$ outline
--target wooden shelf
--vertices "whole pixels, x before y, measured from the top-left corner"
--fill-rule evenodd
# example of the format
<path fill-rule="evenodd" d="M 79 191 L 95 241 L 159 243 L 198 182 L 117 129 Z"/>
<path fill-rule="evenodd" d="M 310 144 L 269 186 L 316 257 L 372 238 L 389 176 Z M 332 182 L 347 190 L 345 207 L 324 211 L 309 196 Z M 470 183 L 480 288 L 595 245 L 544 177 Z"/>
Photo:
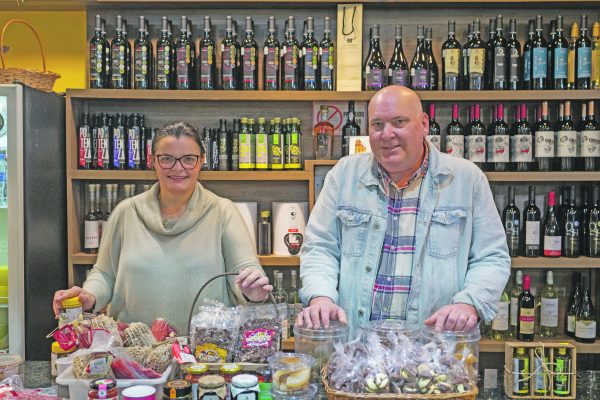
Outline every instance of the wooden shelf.
<path fill-rule="evenodd" d="M 539 257 L 535 258 L 521 257 L 516 257 L 511 259 L 511 267 L 514 269 L 577 269 L 600 268 L 600 258 L 581 257 L 575 258 L 557 257 L 559 258 Z"/>
<path fill-rule="evenodd" d="M 202 181 L 309 181 L 311 174 L 307 171 L 201 171 L 199 179 Z M 93 170 L 69 170 L 68 175 L 69 179 L 86 180 L 148 180 L 157 181 L 156 174 L 154 171 L 137 171 Z"/>
<path fill-rule="evenodd" d="M 300 265 L 300 261 L 298 256 L 285 257 L 283 256 L 258 256 L 260 262 L 262 266 L 294 267 L 298 267 Z M 96 261 L 97 255 L 80 252 L 72 255 L 71 258 L 71 263 L 78 265 L 93 265 Z"/>
<path fill-rule="evenodd" d="M 543 343 L 546 342 L 550 342 L 569 343 L 576 346 L 578 354 L 600 354 L 600 341 L 590 344 L 580 343 L 569 337 L 565 336 L 560 336 L 553 338 L 541 338 L 536 336 L 535 341 Z M 505 341 L 494 341 L 487 339 L 482 339 L 480 342 L 480 352 L 490 353 L 491 352 L 499 352 L 503 353 L 505 350 Z M 532 342 L 523 342 L 527 344 Z"/>
<path fill-rule="evenodd" d="M 600 173 L 596 172 L 586 172 L 583 171 L 579 172 L 484 172 L 490 182 L 575 182 L 596 181 L 600 181 Z"/>
<path fill-rule="evenodd" d="M 74 99 L 89 99 L 96 100 L 109 99 L 122 100 L 165 101 L 173 100 L 182 101 L 273 101 L 277 102 L 304 101 L 369 101 L 375 92 L 307 91 L 224 91 L 220 90 L 212 91 L 191 90 L 187 91 L 167 90 L 135 90 L 97 89 L 67 89 L 67 97 Z M 585 100 L 600 99 L 600 90 L 580 90 L 566 91 L 558 90 L 528 91 L 435 91 L 417 92 L 423 101 L 522 101 L 565 100 Z"/>

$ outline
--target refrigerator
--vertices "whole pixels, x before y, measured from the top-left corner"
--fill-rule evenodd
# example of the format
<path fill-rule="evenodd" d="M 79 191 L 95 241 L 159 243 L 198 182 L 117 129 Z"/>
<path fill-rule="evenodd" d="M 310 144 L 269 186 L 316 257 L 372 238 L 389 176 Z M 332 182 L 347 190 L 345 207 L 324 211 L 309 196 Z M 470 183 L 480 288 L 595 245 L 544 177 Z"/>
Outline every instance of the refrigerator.
<path fill-rule="evenodd" d="M 54 292 L 67 286 L 65 131 L 65 100 L 62 96 L 37 90 L 18 84 L 0 85 L 0 351 L 19 355 L 27 360 L 49 360 L 51 342 L 45 336 L 57 326 L 51 306 Z"/>

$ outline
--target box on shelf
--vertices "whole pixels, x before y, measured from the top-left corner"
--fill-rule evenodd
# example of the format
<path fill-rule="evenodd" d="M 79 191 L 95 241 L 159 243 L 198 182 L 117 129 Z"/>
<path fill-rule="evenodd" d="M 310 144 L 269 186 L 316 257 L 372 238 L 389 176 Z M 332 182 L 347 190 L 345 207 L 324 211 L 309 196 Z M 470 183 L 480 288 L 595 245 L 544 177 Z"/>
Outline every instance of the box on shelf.
<path fill-rule="evenodd" d="M 576 347 L 570 343 L 550 342 L 505 342 L 505 363 L 504 386 L 505 392 L 508 397 L 514 399 L 576 399 Z M 558 373 L 564 362 L 560 362 L 561 357 L 558 349 L 566 349 L 567 366 L 563 373 Z M 556 385 L 557 381 L 555 377 L 561 375 L 564 393 L 557 394 L 557 390 L 562 390 Z M 515 357 L 516 348 L 524 348 L 523 357 Z M 519 387 L 515 385 L 518 376 L 524 384 Z M 545 388 L 546 393 L 542 394 L 537 388 Z M 521 388 L 522 394 L 514 393 Z M 523 372 L 519 373 L 518 368 L 522 368 Z"/>

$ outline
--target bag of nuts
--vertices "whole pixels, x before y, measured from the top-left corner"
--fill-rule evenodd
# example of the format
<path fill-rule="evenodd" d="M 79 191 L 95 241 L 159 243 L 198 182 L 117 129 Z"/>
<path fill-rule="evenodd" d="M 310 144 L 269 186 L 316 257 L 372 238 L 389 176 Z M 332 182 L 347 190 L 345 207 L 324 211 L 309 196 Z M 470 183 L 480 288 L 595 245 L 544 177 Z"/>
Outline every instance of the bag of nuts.
<path fill-rule="evenodd" d="M 226 307 L 223 303 L 213 300 L 205 299 L 197 314 L 193 316 L 190 326 L 190 332 L 192 348 L 198 361 L 202 363 L 215 363 L 231 361 L 232 357 L 231 354 L 237 338 L 239 326 L 238 312 L 236 308 Z"/>
<path fill-rule="evenodd" d="M 234 361 L 239 362 L 243 362 L 266 363 L 268 358 L 273 355 L 279 350 L 282 326 L 282 321 L 287 318 L 287 304 L 261 304 L 259 305 L 253 305 L 239 306 L 240 326 L 236 348 L 237 352 L 234 356 Z"/>

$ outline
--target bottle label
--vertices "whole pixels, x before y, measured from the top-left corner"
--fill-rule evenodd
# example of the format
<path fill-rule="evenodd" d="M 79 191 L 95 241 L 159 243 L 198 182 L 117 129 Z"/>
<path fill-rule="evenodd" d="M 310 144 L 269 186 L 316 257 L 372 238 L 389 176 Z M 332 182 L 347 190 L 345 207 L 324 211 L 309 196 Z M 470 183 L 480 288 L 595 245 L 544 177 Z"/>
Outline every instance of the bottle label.
<path fill-rule="evenodd" d="M 467 150 L 466 148 L 467 159 L 475 163 L 484 163 L 486 158 L 486 142 L 487 140 L 485 135 L 469 135 L 466 140 Z"/>
<path fill-rule="evenodd" d="M 538 247 L 540 242 L 540 221 L 525 221 L 525 246 L 534 246 Z"/>
<path fill-rule="evenodd" d="M 277 84 L 278 80 L 277 78 L 279 69 L 279 48 L 264 47 L 265 63 L 265 72 L 266 70 L 265 78 L 266 82 L 270 84 Z"/>
<path fill-rule="evenodd" d="M 370 68 L 367 66 L 365 71 L 366 75 L 365 84 L 366 86 L 366 90 L 379 90 L 385 86 L 385 70 L 378 68 Z"/>
<path fill-rule="evenodd" d="M 97 163 L 98 167 L 102 168 L 106 167 L 108 169 L 110 165 L 110 160 L 111 154 L 110 156 L 109 139 L 109 132 L 103 128 L 99 128 L 98 131 Z"/>
<path fill-rule="evenodd" d="M 219 145 L 219 154 L 218 163 L 220 171 L 227 171 L 229 166 L 228 146 L 227 133 L 223 134 L 220 133 L 219 136 L 218 147 Z"/>
<path fill-rule="evenodd" d="M 577 157 L 577 140 L 578 140 L 576 131 L 558 131 L 556 134 L 556 139 L 557 143 L 556 148 L 556 153 L 557 157 Z"/>
<path fill-rule="evenodd" d="M 125 74 L 125 61 L 126 57 L 125 50 L 125 46 L 116 44 L 113 46 L 111 46 L 112 62 L 112 70 L 111 68 L 112 79 L 115 80 L 121 79 L 123 74 Z"/>
<path fill-rule="evenodd" d="M 554 157 L 554 149 L 555 145 L 554 132 L 548 131 L 539 131 L 535 133 L 535 152 L 536 158 L 549 158 Z"/>
<path fill-rule="evenodd" d="M 509 303 L 505 302 L 498 302 L 498 312 L 496 316 L 492 322 L 492 329 L 496 331 L 507 331 L 509 322 Z"/>
<path fill-rule="evenodd" d="M 515 135 L 511 137 L 511 149 L 510 154 L 512 162 L 533 162 L 532 139 L 532 135 Z"/>
<path fill-rule="evenodd" d="M 502 47 L 496 47 L 494 54 L 494 62 L 495 66 L 494 71 L 494 82 L 504 82 L 506 79 L 505 73 L 506 71 L 506 49 Z"/>
<path fill-rule="evenodd" d="M 303 48 L 304 64 L 304 81 L 307 82 L 311 82 L 311 83 L 316 81 L 316 73 L 318 69 L 318 47 L 314 46 L 312 47 Z"/>
<path fill-rule="evenodd" d="M 212 83 L 212 66 L 214 62 L 213 56 L 214 54 L 214 47 L 211 45 L 201 48 L 200 73 L 200 79 L 201 83 L 208 84 Z"/>
<path fill-rule="evenodd" d="M 561 255 L 561 236 L 548 236 L 544 235 L 544 256 L 552 256 L 556 257 Z"/>
<path fill-rule="evenodd" d="M 439 150 L 440 150 L 440 135 L 428 135 L 429 142 Z"/>
<path fill-rule="evenodd" d="M 99 221 L 84 221 L 84 248 L 89 249 L 95 249 L 99 247 L 100 224 Z"/>
<path fill-rule="evenodd" d="M 571 378 L 571 358 L 563 358 L 566 356 L 560 356 L 555 358 L 554 393 L 556 395 L 568 396 L 570 394 Z"/>
<path fill-rule="evenodd" d="M 237 54 L 237 50 L 235 46 L 231 45 L 226 47 L 222 45 L 221 49 L 222 65 L 222 81 L 224 86 L 230 87 L 235 86 L 235 80 L 234 71 L 236 66 Z"/>
<path fill-rule="evenodd" d="M 520 58 L 519 49 L 511 48 L 510 51 L 510 56 L 509 63 L 510 61 L 509 70 L 509 78 L 510 82 L 519 82 L 519 76 Z"/>
<path fill-rule="evenodd" d="M 518 318 L 518 298 L 514 297 L 511 297 L 510 304 L 510 325 L 515 327 L 517 326 Z"/>
<path fill-rule="evenodd" d="M 283 135 L 279 134 L 275 134 L 273 138 L 270 151 L 271 157 L 271 162 L 270 162 L 272 170 L 280 170 L 284 168 L 284 155 L 282 145 L 283 147 Z"/>
<path fill-rule="evenodd" d="M 157 49 L 157 82 L 167 82 L 169 78 L 167 78 L 171 71 L 170 70 L 171 67 L 169 63 L 170 55 L 171 50 L 169 46 L 164 46 L 166 47 L 161 47 Z"/>
<path fill-rule="evenodd" d="M 259 168 L 264 169 L 268 168 L 268 139 L 266 133 L 260 133 L 256 135 L 256 167 Z"/>
<path fill-rule="evenodd" d="M 284 81 L 287 83 L 295 83 L 296 70 L 298 68 L 299 50 L 298 46 L 292 46 L 289 50 L 284 47 L 282 50 L 283 61 L 284 75 Z"/>
<path fill-rule="evenodd" d="M 506 237 L 509 248 L 514 247 L 518 247 L 519 239 L 519 233 L 520 223 L 519 219 L 512 219 L 514 220 L 507 219 L 504 224 L 505 232 Z"/>
<path fill-rule="evenodd" d="M 591 51 L 591 47 L 583 47 L 577 49 L 577 79 L 584 78 L 591 78 L 592 62 L 591 57 L 592 53 Z"/>
<path fill-rule="evenodd" d="M 460 57 L 460 49 L 442 49 L 442 54 L 444 66 L 444 70 L 446 75 L 459 75 Z"/>
<path fill-rule="evenodd" d="M 573 83 L 575 82 L 575 49 L 573 48 L 568 50 L 568 82 Z"/>
<path fill-rule="evenodd" d="M 495 135 L 487 137 L 488 162 L 510 162 L 509 153 L 509 145 L 510 139 L 509 135 Z"/>
<path fill-rule="evenodd" d="M 86 126 L 79 129 L 79 167 L 84 168 L 91 163 L 92 154 L 91 153 L 91 140 L 89 130 Z"/>
<path fill-rule="evenodd" d="M 147 170 L 151 170 L 153 169 L 152 156 L 152 144 L 153 140 L 149 137 L 146 141 L 145 156 L 146 154 L 146 165 L 145 165 Z M 123 163 L 124 165 L 124 160 Z"/>
<path fill-rule="evenodd" d="M 117 170 L 126 165 L 125 146 L 125 137 L 124 132 L 122 132 L 120 128 L 114 128 L 113 139 L 113 167 Z"/>
<path fill-rule="evenodd" d="M 254 86 L 251 87 L 256 87 L 255 77 L 256 63 L 257 58 L 256 51 L 255 47 L 246 47 L 241 49 L 243 57 L 243 80 L 247 88 L 249 84 Z"/>
<path fill-rule="evenodd" d="M 573 333 L 575 332 L 575 325 L 576 319 L 575 315 L 571 315 L 567 316 L 567 331 Z"/>
<path fill-rule="evenodd" d="M 533 67 L 532 69 L 533 79 L 543 78 L 547 78 L 547 48 L 533 48 Z"/>
<path fill-rule="evenodd" d="M 590 321 L 576 320 L 575 329 L 575 336 L 579 338 L 586 339 L 594 339 L 596 336 L 596 322 L 592 320 Z"/>
<path fill-rule="evenodd" d="M 90 47 L 90 78 L 95 80 L 100 78 L 99 77 L 102 72 L 103 54 L 103 48 L 102 44 L 92 44 Z"/>
<path fill-rule="evenodd" d="M 319 51 L 321 58 L 321 78 L 322 86 L 329 85 L 332 83 L 333 77 L 333 71 L 335 63 L 334 58 L 334 54 L 335 54 L 333 45 L 327 48 L 320 48 Z"/>
<path fill-rule="evenodd" d="M 514 371 L 515 375 L 513 381 L 513 394 L 529 394 L 529 386 L 528 382 L 529 372 L 529 358 L 513 358 L 514 367 Z"/>
<path fill-rule="evenodd" d="M 484 71 L 485 61 L 485 48 L 480 48 L 478 49 L 469 49 L 467 50 L 469 61 L 469 75 L 483 75 Z"/>
<path fill-rule="evenodd" d="M 408 74 L 408 70 L 395 70 L 389 69 L 389 81 L 391 85 L 393 85 L 408 86 L 409 80 Z"/>
<path fill-rule="evenodd" d="M 579 141 L 580 157 L 600 157 L 600 129 L 595 131 L 585 131 L 579 132 Z"/>
<path fill-rule="evenodd" d="M 534 308 L 526 308 L 520 307 L 520 316 L 519 314 L 520 329 L 519 334 L 534 334 L 535 316 L 535 312 Z"/>
<path fill-rule="evenodd" d="M 191 66 L 191 55 L 189 43 L 185 45 L 187 46 L 178 48 L 176 54 L 176 62 L 177 82 L 181 84 L 189 84 L 189 73 Z"/>
<path fill-rule="evenodd" d="M 245 169 L 254 168 L 251 158 L 251 152 L 252 148 L 251 143 L 252 136 L 249 134 L 239 134 L 239 167 Z"/>
<path fill-rule="evenodd" d="M 129 169 L 135 169 L 139 168 L 140 162 L 140 139 L 139 128 L 130 128 L 128 131 L 129 152 L 128 153 L 128 165 Z"/>
<path fill-rule="evenodd" d="M 568 79 L 568 48 L 555 48 L 554 51 L 554 79 Z"/>
<path fill-rule="evenodd" d="M 528 50 L 529 51 L 524 51 L 523 55 L 524 65 L 523 75 L 526 82 L 530 81 L 531 69 L 531 62 L 530 51 Z"/>
<path fill-rule="evenodd" d="M 430 89 L 430 70 L 426 68 L 411 68 L 411 89 L 415 90 L 424 89 Z"/>
<path fill-rule="evenodd" d="M 558 299 L 554 298 L 546 298 L 542 297 L 541 302 L 541 318 L 540 325 L 544 327 L 556 328 L 558 325 Z"/>
<path fill-rule="evenodd" d="M 464 158 L 464 135 L 446 135 L 446 153 L 454 157 Z"/>
<path fill-rule="evenodd" d="M 302 158 L 302 149 L 300 141 L 299 133 L 287 133 L 285 139 L 285 147 L 284 145 L 285 158 L 284 156 L 285 161 L 284 168 L 287 169 L 297 169 L 301 168 Z"/>
<path fill-rule="evenodd" d="M 135 47 L 134 56 L 134 78 L 136 82 L 140 82 L 144 81 L 149 73 L 149 64 L 148 49 L 146 45 L 144 45 Z"/>

